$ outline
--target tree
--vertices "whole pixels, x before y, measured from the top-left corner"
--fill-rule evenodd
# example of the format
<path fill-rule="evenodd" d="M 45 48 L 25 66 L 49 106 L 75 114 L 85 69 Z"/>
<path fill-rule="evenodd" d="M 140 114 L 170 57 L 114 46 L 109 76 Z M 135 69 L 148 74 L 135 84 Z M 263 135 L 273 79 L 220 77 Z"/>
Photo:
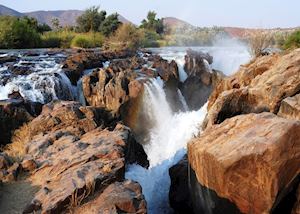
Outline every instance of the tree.
<path fill-rule="evenodd" d="M 81 32 L 94 32 L 99 31 L 99 28 L 102 23 L 105 19 L 106 15 L 106 11 L 99 11 L 99 6 L 94 6 L 84 11 L 86 12 L 84 12 L 82 15 L 77 18 L 76 23 L 77 21 L 78 30 Z"/>
<path fill-rule="evenodd" d="M 162 34 L 164 32 L 164 28 L 163 21 L 162 19 L 156 19 L 156 15 L 158 15 L 153 11 L 149 11 L 146 19 L 143 20 L 141 25 L 140 27 L 145 29 L 154 31 L 159 34 Z"/>
<path fill-rule="evenodd" d="M 124 49 L 135 50 L 140 47 L 143 40 L 143 33 L 133 25 L 131 24 L 122 24 L 117 30 L 114 35 L 113 35 L 108 39 L 104 45 L 105 48 L 112 50 L 122 50 Z"/>
<path fill-rule="evenodd" d="M 261 55 L 266 49 L 271 47 L 272 45 L 273 39 L 271 34 L 262 30 L 257 30 L 252 34 L 248 40 L 250 49 L 252 56 L 257 57 Z"/>
<path fill-rule="evenodd" d="M 99 29 L 105 36 L 109 36 L 116 31 L 121 24 L 121 23 L 118 18 L 119 15 L 117 13 L 107 16 L 106 18 L 102 23 Z"/>
<path fill-rule="evenodd" d="M 57 18 L 53 18 L 51 21 L 52 27 L 55 28 L 53 29 L 57 31 L 61 28 L 59 19 Z"/>
<path fill-rule="evenodd" d="M 0 48 L 31 48 L 35 47 L 39 44 L 40 40 L 40 36 L 37 31 L 35 27 L 33 27 L 32 22 L 27 21 L 30 19 L 26 18 L 20 18 L 8 16 L 2 16 L 4 17 L 0 17 Z"/>

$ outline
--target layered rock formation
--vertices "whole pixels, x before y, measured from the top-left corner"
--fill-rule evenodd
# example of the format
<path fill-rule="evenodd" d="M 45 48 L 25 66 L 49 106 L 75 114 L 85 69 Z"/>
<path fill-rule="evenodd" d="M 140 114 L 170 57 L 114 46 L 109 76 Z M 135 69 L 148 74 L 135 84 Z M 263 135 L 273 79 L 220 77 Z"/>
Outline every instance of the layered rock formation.
<path fill-rule="evenodd" d="M 220 123 L 226 119 L 239 114 L 256 113 L 267 111 L 277 114 L 280 108 L 281 102 L 284 98 L 295 96 L 300 90 L 300 80 L 299 76 L 300 70 L 300 49 L 295 50 L 283 56 L 275 55 L 265 56 L 261 57 L 240 69 L 236 74 L 231 77 L 225 78 L 217 87 L 210 98 L 208 107 L 209 111 L 205 125 L 212 126 L 210 125 Z"/>
<path fill-rule="evenodd" d="M 147 167 L 148 165 L 147 157 L 141 145 L 136 142 L 130 132 L 130 129 L 120 124 L 112 117 L 110 113 L 99 107 L 83 107 L 77 102 L 57 101 L 44 106 L 41 114 L 21 129 L 20 133 L 23 133 L 24 137 L 23 141 L 19 142 L 14 142 L 10 147 L 11 155 L 17 155 L 23 159 L 22 166 L 23 171 L 27 171 L 30 175 L 30 179 L 33 185 L 41 186 L 31 203 L 26 208 L 23 212 L 28 213 L 39 210 L 43 213 L 54 213 L 61 212 L 67 209 L 74 209 L 80 205 L 84 200 L 89 201 L 88 197 L 99 192 L 101 198 L 106 201 L 106 196 L 101 196 L 101 192 L 109 185 L 117 181 L 121 183 L 124 179 L 125 167 L 125 163 L 137 163 Z M 134 204 L 136 209 L 143 209 L 145 206 L 138 184 L 132 184 L 135 189 L 140 201 L 141 207 Z M 124 193 L 127 200 L 133 203 L 137 199 L 134 197 L 129 197 Z M 129 184 L 125 182 L 124 184 L 117 183 L 114 185 L 120 186 L 124 185 L 123 189 Z M 15 153 L 21 146 L 23 150 Z M 123 188 L 118 188 L 121 193 Z M 103 209 L 107 206 L 103 203 Z"/>
<path fill-rule="evenodd" d="M 261 114 L 250 114 L 242 116 L 237 116 L 205 130 L 200 137 L 192 140 L 188 146 L 188 150 L 189 162 L 196 175 L 198 182 L 203 186 L 216 192 L 219 197 L 224 198 L 235 204 L 241 213 L 268 213 L 273 210 L 280 201 L 289 191 L 290 186 L 297 177 L 300 172 L 300 121 L 294 121 L 280 118 L 270 113 L 263 113 Z M 193 201 L 197 209 L 205 206 L 196 196 Z M 215 211 L 221 208 L 218 203 L 214 207 L 205 207 Z M 196 189 L 195 183 L 192 183 L 192 190 Z"/>

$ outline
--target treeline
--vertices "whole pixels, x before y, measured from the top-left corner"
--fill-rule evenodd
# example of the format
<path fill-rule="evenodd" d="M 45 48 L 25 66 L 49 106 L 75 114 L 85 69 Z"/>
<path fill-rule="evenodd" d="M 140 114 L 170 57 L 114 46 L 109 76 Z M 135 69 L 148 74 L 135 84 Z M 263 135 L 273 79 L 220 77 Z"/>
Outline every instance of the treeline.
<path fill-rule="evenodd" d="M 163 37 L 164 27 L 161 19 L 156 19 L 156 12 L 149 12 L 147 18 L 143 20 L 140 26 L 135 26 L 131 24 L 124 24 L 119 21 L 117 13 L 109 15 L 103 10 L 101 10 L 95 6 L 88 9 L 80 16 L 76 20 L 76 26 L 72 26 L 62 27 L 58 19 L 56 18 L 52 19 L 51 22 L 52 28 L 45 24 L 39 24 L 36 19 L 27 17 L 0 16 L 0 49 L 25 48 L 68 48 L 79 47 L 86 48 L 103 47 L 113 49 L 147 47 L 159 46 L 159 42 Z"/>

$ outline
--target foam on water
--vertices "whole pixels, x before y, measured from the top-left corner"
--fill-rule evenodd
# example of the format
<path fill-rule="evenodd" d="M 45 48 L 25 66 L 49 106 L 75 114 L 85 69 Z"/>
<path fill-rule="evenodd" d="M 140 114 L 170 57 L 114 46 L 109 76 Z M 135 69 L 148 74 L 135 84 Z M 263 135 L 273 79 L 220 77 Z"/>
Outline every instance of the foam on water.
<path fill-rule="evenodd" d="M 145 113 L 145 122 L 152 124 L 151 128 L 148 130 L 150 136 L 149 140 L 144 147 L 149 159 L 150 165 L 149 170 L 137 165 L 129 166 L 126 173 L 126 178 L 137 181 L 141 184 L 147 203 L 149 213 L 169 213 L 170 209 L 168 202 L 168 195 L 170 184 L 170 180 L 168 172 L 169 168 L 178 162 L 183 157 L 186 152 L 186 147 L 187 143 L 193 136 L 198 134 L 202 122 L 205 116 L 207 106 L 205 105 L 198 111 L 183 112 L 177 113 L 173 113 L 166 99 L 166 95 L 163 88 L 163 82 L 158 78 L 145 85 L 146 91 L 143 102 L 143 110 Z"/>

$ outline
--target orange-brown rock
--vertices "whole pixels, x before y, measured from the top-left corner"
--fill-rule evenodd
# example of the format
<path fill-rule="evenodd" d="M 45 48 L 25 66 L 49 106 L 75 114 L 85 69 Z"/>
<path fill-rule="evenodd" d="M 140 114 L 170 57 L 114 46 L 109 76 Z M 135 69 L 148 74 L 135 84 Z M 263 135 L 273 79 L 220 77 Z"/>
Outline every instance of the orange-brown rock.
<path fill-rule="evenodd" d="M 136 163 L 146 166 L 148 165 L 147 158 L 142 146 L 137 143 L 130 132 L 129 128 L 110 120 L 109 113 L 100 108 L 92 107 L 82 107 L 78 102 L 71 102 L 61 101 L 45 105 L 40 116 L 36 118 L 28 124 L 30 137 L 29 141 L 26 146 L 26 150 L 25 159 L 21 165 L 31 174 L 30 179 L 33 185 L 42 186 L 31 203 L 26 208 L 23 212 L 28 213 L 39 210 L 43 213 L 59 213 L 64 211 L 69 207 L 77 205 L 82 199 L 92 195 L 95 192 L 102 192 L 108 185 L 118 181 L 124 181 L 125 163 Z"/>
<path fill-rule="evenodd" d="M 278 114 L 278 115 L 283 117 L 286 118 L 291 119 L 300 120 L 300 94 L 298 94 L 292 97 L 285 98 L 281 103 L 280 108 Z"/>
<path fill-rule="evenodd" d="M 97 214 L 124 213 L 146 214 L 147 212 L 146 206 L 146 202 L 142 193 L 142 189 L 138 183 L 131 181 L 127 180 L 123 182 L 116 182 L 107 187 L 100 195 L 91 201 L 78 208 L 73 212 L 76 214 Z"/>
<path fill-rule="evenodd" d="M 214 124 L 219 123 L 230 117 L 241 114 L 266 111 L 277 114 L 283 99 L 293 96 L 299 92 L 300 88 L 300 49 L 296 49 L 290 53 L 282 56 L 277 55 L 265 56 L 261 57 L 244 67 L 242 67 L 240 71 L 232 77 L 227 78 L 220 83 L 213 93 L 209 100 L 208 113 L 206 120 L 205 126 L 210 126 Z"/>
<path fill-rule="evenodd" d="M 107 69 L 102 69 L 95 71 L 91 74 L 83 77 L 82 81 L 83 85 L 83 92 L 85 97 L 88 104 L 92 106 L 102 107 L 107 110 L 112 111 L 115 115 L 119 115 L 121 106 L 132 98 L 135 98 L 139 96 L 143 90 L 143 84 L 136 80 L 137 75 L 135 71 L 130 70 L 118 71 L 109 68 Z"/>
<path fill-rule="evenodd" d="M 226 120 L 220 124 L 208 128 L 198 137 L 190 141 L 188 145 L 188 159 L 192 169 L 195 173 L 199 185 L 215 192 L 218 197 L 226 199 L 235 205 L 241 213 L 268 213 L 273 210 L 280 200 L 284 197 L 292 183 L 297 177 L 300 172 L 300 122 L 298 121 L 285 119 L 267 112 L 259 114 L 250 114 L 237 116 Z M 211 209 L 222 209 L 218 203 L 208 203 Z M 198 198 L 194 199 L 193 204 L 201 205 L 202 201 Z M 192 184 L 191 190 L 195 191 L 199 186 Z"/>

